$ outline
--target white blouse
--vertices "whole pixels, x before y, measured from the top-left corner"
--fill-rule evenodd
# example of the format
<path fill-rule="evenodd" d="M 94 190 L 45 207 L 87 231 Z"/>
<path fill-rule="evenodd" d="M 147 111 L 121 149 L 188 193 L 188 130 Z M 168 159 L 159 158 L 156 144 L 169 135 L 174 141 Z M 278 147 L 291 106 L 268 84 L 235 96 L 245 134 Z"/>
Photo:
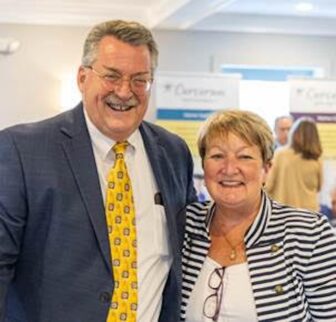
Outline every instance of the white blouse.
<path fill-rule="evenodd" d="M 247 263 L 240 263 L 242 264 L 233 265 L 225 268 L 223 279 L 222 295 L 222 299 L 218 322 L 258 322 L 255 306 L 248 269 Z M 209 279 L 215 268 L 220 268 L 221 266 L 211 258 L 207 257 L 202 268 L 191 295 L 186 314 L 186 322 L 212 322 L 213 320 L 204 316 L 203 311 L 205 301 L 208 296 L 215 293 L 215 291 L 209 287 Z M 206 305 L 216 307 L 216 299 L 214 295 L 212 298 L 207 301 Z M 208 306 L 206 310 L 212 310 Z"/>

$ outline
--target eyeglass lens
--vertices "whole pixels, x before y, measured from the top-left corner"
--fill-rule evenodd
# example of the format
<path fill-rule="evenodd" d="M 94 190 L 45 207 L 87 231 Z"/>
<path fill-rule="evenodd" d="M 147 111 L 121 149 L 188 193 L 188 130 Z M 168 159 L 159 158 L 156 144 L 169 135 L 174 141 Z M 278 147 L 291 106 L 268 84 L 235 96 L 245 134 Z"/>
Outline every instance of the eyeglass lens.
<path fill-rule="evenodd" d="M 203 315 L 210 319 L 212 319 L 212 321 L 217 321 L 219 315 L 222 299 L 222 293 L 223 279 L 225 268 L 226 267 L 223 267 L 219 268 L 215 268 L 213 272 L 209 275 L 208 285 L 210 289 L 214 290 L 214 293 L 209 295 L 205 300 L 203 307 Z"/>
<path fill-rule="evenodd" d="M 115 72 L 108 73 L 106 74 L 99 72 L 96 70 L 91 66 L 85 66 L 88 68 L 92 70 L 103 82 L 107 89 L 113 89 L 117 86 L 121 86 L 125 80 L 128 81 L 131 88 L 134 92 L 141 94 L 148 92 L 151 86 L 151 80 L 144 77 L 135 77 L 125 78 L 121 75 Z"/>

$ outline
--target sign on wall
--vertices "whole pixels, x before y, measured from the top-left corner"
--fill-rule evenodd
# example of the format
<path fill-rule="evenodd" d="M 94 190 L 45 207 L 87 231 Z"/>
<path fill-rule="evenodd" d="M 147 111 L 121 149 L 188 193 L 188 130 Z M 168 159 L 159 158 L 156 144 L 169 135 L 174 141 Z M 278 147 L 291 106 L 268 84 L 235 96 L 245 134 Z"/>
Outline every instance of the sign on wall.
<path fill-rule="evenodd" d="M 222 74 L 167 72 L 160 72 L 156 78 L 155 103 L 157 110 L 157 123 L 184 138 L 191 150 L 193 155 L 197 157 L 197 152 L 196 141 L 199 128 L 202 123 L 209 115 L 215 111 L 228 108 L 237 108 L 239 101 L 239 77 L 235 76 L 226 76 Z"/>
<path fill-rule="evenodd" d="M 290 88 L 290 100 L 291 110 L 296 112 L 320 114 L 329 114 L 333 117 L 335 122 L 336 92 L 336 80 L 332 80 L 302 79 L 295 79 L 289 80 Z"/>
<path fill-rule="evenodd" d="M 323 155 L 325 159 L 332 158 L 336 158 L 336 80 L 311 80 L 305 79 L 303 80 L 289 80 L 290 88 L 290 110 L 292 115 L 296 118 L 307 115 L 308 116 L 314 118 L 317 123 L 324 151 Z"/>

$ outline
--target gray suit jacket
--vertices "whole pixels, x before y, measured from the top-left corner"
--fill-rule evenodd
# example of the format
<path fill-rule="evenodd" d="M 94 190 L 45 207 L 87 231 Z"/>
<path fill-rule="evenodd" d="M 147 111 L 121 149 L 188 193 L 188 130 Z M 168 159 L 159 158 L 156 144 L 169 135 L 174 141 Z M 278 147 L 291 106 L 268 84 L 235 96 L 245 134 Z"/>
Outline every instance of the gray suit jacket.
<path fill-rule="evenodd" d="M 92 148 L 83 113 L 83 109 L 81 104 L 74 109 L 42 122 L 12 127 L 0 132 L 0 321 L 13 322 L 105 322 L 113 290 L 111 262 L 104 207 Z M 177 214 L 187 204 L 196 199 L 192 182 L 192 162 L 190 154 L 184 142 L 176 136 L 155 125 L 144 122 L 139 127 L 163 201 L 166 213 L 171 247 L 174 257 L 173 263 L 165 289 L 160 321 L 178 322 L 178 307 L 180 303 L 181 279 L 181 267 L 180 248 L 182 241 L 184 217 Z"/>

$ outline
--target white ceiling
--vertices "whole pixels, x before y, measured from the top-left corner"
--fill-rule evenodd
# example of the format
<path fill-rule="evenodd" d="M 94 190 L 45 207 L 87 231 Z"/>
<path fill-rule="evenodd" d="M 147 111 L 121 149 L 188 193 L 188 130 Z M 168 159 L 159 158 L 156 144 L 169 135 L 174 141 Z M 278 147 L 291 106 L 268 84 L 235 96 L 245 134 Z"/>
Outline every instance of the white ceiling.
<path fill-rule="evenodd" d="M 89 26 L 104 20 L 117 19 L 137 20 L 149 27 L 155 29 L 188 30 L 250 32 L 320 35 L 336 35 L 336 0 L 305 0 L 314 6 L 313 12 L 297 12 L 294 7 L 302 0 L 119 0 L 0 0 L 0 23 L 16 23 Z"/>

